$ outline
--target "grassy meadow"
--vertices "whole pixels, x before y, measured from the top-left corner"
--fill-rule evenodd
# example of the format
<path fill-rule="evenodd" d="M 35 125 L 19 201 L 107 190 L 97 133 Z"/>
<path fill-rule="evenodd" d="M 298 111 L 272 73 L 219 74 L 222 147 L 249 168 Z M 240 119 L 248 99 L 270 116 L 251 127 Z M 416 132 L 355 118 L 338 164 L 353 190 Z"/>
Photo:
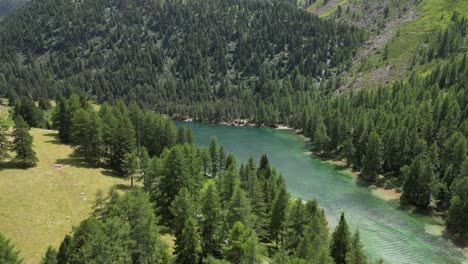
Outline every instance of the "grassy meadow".
<path fill-rule="evenodd" d="M 9 163 L 4 164 L 0 172 L 0 232 L 10 238 L 24 259 L 24 263 L 39 263 L 49 244 L 58 247 L 63 237 L 72 230 L 72 226 L 76 225 L 89 216 L 93 203 L 95 192 L 100 189 L 106 192 L 112 185 L 125 190 L 129 185 L 129 181 L 117 177 L 106 169 L 89 166 L 79 160 L 69 157 L 73 150 L 68 146 L 60 143 L 56 138 L 57 132 L 52 130 L 32 129 L 31 133 L 34 138 L 34 146 L 39 162 L 36 167 L 27 169 L 19 169 Z"/>

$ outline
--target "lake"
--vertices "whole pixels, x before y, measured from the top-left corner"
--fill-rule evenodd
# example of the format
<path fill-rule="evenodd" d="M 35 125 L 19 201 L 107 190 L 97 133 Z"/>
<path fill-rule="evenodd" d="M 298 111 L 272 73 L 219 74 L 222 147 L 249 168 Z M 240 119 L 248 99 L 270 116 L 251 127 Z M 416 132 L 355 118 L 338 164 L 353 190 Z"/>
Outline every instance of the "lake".
<path fill-rule="evenodd" d="M 219 144 L 225 147 L 226 151 L 234 154 L 239 162 L 246 162 L 251 155 L 258 161 L 262 154 L 267 154 L 270 161 L 284 177 L 291 195 L 305 200 L 316 199 L 325 212 L 330 226 L 334 227 L 341 212 L 345 212 L 347 220 L 353 232 L 358 227 L 367 254 L 373 259 L 382 258 L 388 263 L 439 263 L 443 264 L 458 263 L 468 263 L 467 254 L 457 247 L 449 240 L 441 236 L 443 229 L 443 223 L 442 219 L 414 213 L 407 209 L 400 208 L 398 200 L 391 200 L 374 187 L 370 187 L 355 178 L 348 172 L 327 162 L 311 158 L 309 151 L 300 137 L 289 132 L 265 128 L 243 127 L 189 123 L 183 123 L 193 130 L 196 144 L 200 147 L 208 146 L 211 136 L 217 136 Z M 176 121 L 177 126 L 182 123 Z"/>

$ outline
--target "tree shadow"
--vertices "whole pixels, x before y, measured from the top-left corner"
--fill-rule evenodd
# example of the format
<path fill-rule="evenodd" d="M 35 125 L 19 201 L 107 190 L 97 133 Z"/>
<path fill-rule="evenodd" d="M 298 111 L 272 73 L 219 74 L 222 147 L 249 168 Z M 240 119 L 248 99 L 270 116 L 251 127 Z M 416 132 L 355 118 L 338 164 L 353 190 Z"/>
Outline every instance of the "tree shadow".
<path fill-rule="evenodd" d="M 122 183 L 118 184 L 115 184 L 113 187 L 118 190 L 125 191 L 131 190 L 133 188 L 129 185 L 127 184 L 123 184 Z"/>
<path fill-rule="evenodd" d="M 20 162 L 14 161 L 13 160 L 11 161 L 0 163 L 0 170 L 7 169 L 17 169 L 26 170 L 34 167 L 36 166 L 32 166 L 24 164 Z"/>
<path fill-rule="evenodd" d="M 56 133 L 48 133 L 44 134 L 45 137 L 49 137 L 53 139 L 46 140 L 45 143 L 58 144 L 62 145 L 65 144 L 58 139 L 58 134 Z"/>
<path fill-rule="evenodd" d="M 100 166 L 99 165 L 95 165 L 88 162 L 83 159 L 76 158 L 70 157 L 72 158 L 58 159 L 57 158 L 56 163 L 59 164 L 66 165 L 77 168 L 100 168 Z"/>
<path fill-rule="evenodd" d="M 119 173 L 108 168 L 106 168 L 100 172 L 101 174 L 106 176 L 118 178 L 124 178 L 122 174 Z"/>

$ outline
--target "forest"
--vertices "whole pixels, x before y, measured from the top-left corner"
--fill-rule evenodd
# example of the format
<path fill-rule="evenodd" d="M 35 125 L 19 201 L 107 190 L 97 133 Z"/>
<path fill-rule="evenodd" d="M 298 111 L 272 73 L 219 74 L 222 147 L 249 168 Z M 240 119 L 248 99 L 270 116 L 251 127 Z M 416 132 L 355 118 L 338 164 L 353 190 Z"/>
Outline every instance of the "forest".
<path fill-rule="evenodd" d="M 127 240 L 129 245 L 116 244 L 123 260 L 139 263 L 139 258 L 166 259 L 165 250 L 157 240 L 162 229 L 172 231 L 179 242 L 198 241 L 192 249 L 190 258 L 213 263 L 224 260 L 236 263 L 267 257 L 280 263 L 309 263 L 320 256 L 324 262 L 364 263 L 348 261 L 348 252 L 360 252 L 359 235 L 346 235 L 346 249 L 338 254 L 334 249 L 334 235 L 329 236 L 323 214 L 315 203 L 313 210 L 292 199 L 285 189 L 284 179 L 270 166 L 266 157 L 257 164 L 253 161 L 237 166 L 234 158 L 214 141 L 209 149 L 196 149 L 191 130 L 176 127 L 167 118 L 192 118 L 196 121 L 214 123 L 243 118 L 258 126 L 274 127 L 282 124 L 300 130 L 311 142 L 311 149 L 317 157 L 342 160 L 361 173 L 362 179 L 401 192 L 400 204 L 414 206 L 424 213 L 444 215 L 449 232 L 468 239 L 468 97 L 467 18 L 458 12 L 453 13 L 447 26 L 429 35 L 409 58 L 409 66 L 401 78 L 369 89 L 342 90 L 345 73 L 353 64 L 359 49 L 370 36 L 367 31 L 338 19 L 322 19 L 305 11 L 289 1 L 219 0 L 172 1 L 82 0 L 33 0 L 17 12 L 3 19 L 0 24 L 0 96 L 9 99 L 15 122 L 12 147 L 8 142 L 8 126 L 0 128 L 0 158 L 5 159 L 14 151 L 21 166 L 33 166 L 37 161 L 27 132 L 29 127 L 58 129 L 61 142 L 72 145 L 76 154 L 91 164 L 107 166 L 129 178 L 137 190 L 122 195 L 115 191 L 101 196 L 96 213 L 63 242 L 63 250 L 51 248 L 48 254 L 66 257 L 72 263 L 81 257 L 73 254 L 94 248 L 84 243 L 88 228 L 101 235 L 91 239 Z M 139 247 L 136 223 L 128 220 L 130 204 L 136 202 L 142 208 L 153 208 L 146 221 L 159 222 L 161 230 L 153 230 L 151 254 Z M 219 236 L 206 250 L 202 198 L 208 194 L 219 197 L 214 207 L 219 207 Z M 111 238 L 112 222 L 129 226 L 121 235 L 131 239 Z M 191 214 L 179 218 L 175 203 L 184 200 L 194 204 L 183 204 Z M 238 225 L 226 211 L 231 205 L 243 220 Z M 297 230 L 289 218 L 293 213 L 304 214 Z M 242 250 L 246 259 L 234 259 L 231 250 Z M 89 100 L 102 104 L 98 112 L 93 109 Z M 386 48 L 381 51 L 382 61 L 388 61 Z M 293 243 L 290 234 L 295 232 L 301 239 Z M 167 178 L 168 173 L 181 174 L 179 179 Z M 103 254 L 108 254 L 117 248 L 101 249 Z M 321 245 L 313 252 L 307 251 L 316 243 Z M 102 252 L 89 252 L 90 259 Z M 58 102 L 53 110 L 49 99 Z M 319 225 L 321 230 L 308 230 Z"/>
<path fill-rule="evenodd" d="M 58 249 L 49 247 L 40 263 L 251 263 L 259 263 L 267 259 L 274 263 L 368 263 L 358 231 L 352 232 L 348 226 L 343 213 L 333 233 L 329 233 L 324 213 L 315 200 L 306 202 L 290 197 L 283 178 L 270 164 L 267 156 L 263 155 L 258 164 L 253 158 L 239 165 L 233 155 L 227 153 L 214 136 L 208 148 L 199 149 L 194 145 L 192 132 L 183 126 L 176 129 L 172 121 L 164 119 L 161 115 L 142 109 L 135 104 L 126 105 L 119 100 L 111 104 L 104 103 L 97 113 L 85 98 L 74 94 L 68 99 L 62 99 L 53 110 L 52 126 L 58 130 L 59 139 L 72 145 L 76 155 L 90 163 L 110 167 L 132 180 L 131 189 L 123 193 L 115 188 L 107 192 L 100 191 L 96 194 L 92 215 L 66 236 Z M 1 259 L 11 263 L 20 263 L 20 255 L 5 237 L 0 236 Z M 160 240 L 161 232 L 174 234 L 175 238 L 175 250 L 172 255 L 167 245 Z M 27 135 L 29 126 L 18 113 L 14 116 L 16 131 L 24 126 Z M 28 102 L 27 98 L 17 102 L 20 109 L 14 108 L 14 114 L 25 107 L 19 102 Z M 21 136 L 14 132 L 15 141 Z M 31 112 L 40 112 L 38 106 Z"/>

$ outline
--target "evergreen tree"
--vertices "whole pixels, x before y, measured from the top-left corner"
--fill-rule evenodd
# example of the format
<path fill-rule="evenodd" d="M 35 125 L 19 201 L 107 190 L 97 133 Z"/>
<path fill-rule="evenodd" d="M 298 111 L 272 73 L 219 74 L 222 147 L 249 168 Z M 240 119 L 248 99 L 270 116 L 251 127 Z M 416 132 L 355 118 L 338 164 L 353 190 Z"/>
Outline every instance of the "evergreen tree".
<path fill-rule="evenodd" d="M 225 223 L 228 227 L 228 229 L 232 228 L 236 222 L 241 222 L 244 227 L 249 228 L 253 226 L 252 217 L 250 203 L 247 198 L 244 191 L 237 185 L 235 185 L 233 194 L 231 199 L 227 207 L 227 213 Z"/>
<path fill-rule="evenodd" d="M 71 248 L 72 237 L 71 236 L 67 234 L 64 238 L 60 245 L 59 249 L 57 253 L 57 263 L 68 263 L 68 261 L 70 257 L 71 252 L 70 248 Z"/>
<path fill-rule="evenodd" d="M 157 205 L 159 210 L 159 214 L 162 218 L 164 224 L 169 225 L 173 218 L 173 216 L 169 209 L 172 204 L 172 202 L 181 189 L 187 187 L 187 182 L 189 175 L 186 162 L 179 147 L 174 147 L 168 152 L 167 157 L 164 158 L 161 173 L 158 180 L 157 187 L 157 191 L 152 199 Z"/>
<path fill-rule="evenodd" d="M 212 182 L 206 188 L 201 198 L 200 203 L 201 216 L 200 223 L 203 253 L 203 256 L 211 255 L 218 256 L 220 255 L 221 246 L 222 238 L 221 234 L 222 220 L 222 212 L 216 187 Z"/>
<path fill-rule="evenodd" d="M 210 142 L 209 149 L 210 154 L 212 163 L 211 171 L 212 173 L 212 177 L 215 177 L 220 169 L 218 166 L 220 164 L 218 163 L 219 157 L 219 150 L 216 137 L 212 137 Z"/>
<path fill-rule="evenodd" d="M 122 162 L 122 170 L 124 173 L 126 177 L 130 178 L 131 182 L 131 187 L 133 187 L 133 182 L 134 178 L 139 171 L 139 159 L 137 154 L 136 151 L 131 151 L 133 152 L 126 153 Z"/>
<path fill-rule="evenodd" d="M 15 121 L 15 127 L 12 134 L 13 138 L 12 150 L 17 153 L 16 154 L 15 160 L 19 161 L 21 164 L 29 166 L 35 166 L 38 160 L 35 152 L 33 149 L 33 139 L 29 132 L 29 127 L 27 123 L 23 120 L 21 116 L 18 116 Z"/>
<path fill-rule="evenodd" d="M 223 204 L 227 204 L 230 201 L 235 189 L 239 184 L 239 175 L 236 168 L 230 167 L 230 169 L 224 172 L 220 173 L 219 174 L 219 183 L 221 196 L 221 200 Z"/>
<path fill-rule="evenodd" d="M 315 150 L 320 156 L 326 150 L 328 145 L 330 141 L 330 138 L 327 133 L 327 129 L 322 120 L 318 125 L 314 134 L 313 139 L 313 146 Z"/>
<path fill-rule="evenodd" d="M 331 250 L 331 255 L 335 261 L 335 263 L 346 264 L 346 256 L 351 249 L 351 237 L 347 223 L 345 219 L 344 213 L 342 213 L 339 222 L 332 235 L 330 250 Z"/>
<path fill-rule="evenodd" d="M 260 259 L 261 251 L 261 247 L 259 246 L 258 239 L 253 231 L 245 227 L 242 222 L 236 221 L 233 226 L 229 233 L 228 244 L 224 249 L 224 254 L 226 259 L 231 263 L 259 263 Z"/>
<path fill-rule="evenodd" d="M 18 251 L 15 250 L 9 239 L 6 239 L 3 234 L 0 233 L 0 263 L 17 264 L 18 264 L 22 263 L 22 259 L 20 259 Z"/>
<path fill-rule="evenodd" d="M 296 251 L 294 255 L 299 261 L 300 264 L 302 259 L 303 263 L 321 263 L 330 264 L 334 263 L 332 256 L 330 254 L 330 249 L 328 243 L 328 233 L 327 224 L 323 213 L 319 211 L 315 211 L 311 216 L 308 224 L 303 236 L 300 240 L 299 244 Z"/>
<path fill-rule="evenodd" d="M 212 162 L 210 153 L 208 148 L 206 148 L 202 150 L 201 157 L 203 169 L 204 175 L 207 176 L 210 174 L 212 166 Z"/>
<path fill-rule="evenodd" d="M 191 263 L 198 263 L 201 251 L 200 238 L 197 232 L 197 227 L 195 221 L 192 217 L 189 217 L 186 222 L 182 231 L 181 235 L 177 238 L 176 243 L 176 251 L 177 253 L 175 262 L 180 264 Z"/>
<path fill-rule="evenodd" d="M 288 210 L 289 196 L 287 192 L 285 187 L 282 187 L 277 194 L 274 200 L 271 212 L 270 229 L 269 227 L 271 239 L 276 241 L 276 247 L 278 248 L 279 241 L 281 241 L 281 246 L 284 247 L 284 239 L 286 228 L 286 223 Z"/>
<path fill-rule="evenodd" d="M 359 232 L 357 229 L 352 239 L 350 250 L 346 255 L 346 263 L 349 264 L 367 264 L 367 258 L 363 251 L 363 247 L 361 241 L 360 242 Z"/>
<path fill-rule="evenodd" d="M 0 121 L 0 162 L 2 162 L 11 157 L 9 153 L 10 149 L 10 142 L 8 138 L 9 134 L 8 130 L 8 126 L 2 121 Z"/>
<path fill-rule="evenodd" d="M 299 242 L 302 237 L 307 224 L 305 207 L 301 199 L 296 199 L 292 204 L 288 217 L 287 222 L 286 247 L 284 248 L 290 249 L 294 249 L 298 246 Z"/>
<path fill-rule="evenodd" d="M 225 168 L 226 159 L 226 155 L 224 149 L 224 147 L 222 146 L 220 146 L 219 151 L 219 164 L 218 166 L 219 170 L 226 170 L 227 168 L 226 166 Z"/>
<path fill-rule="evenodd" d="M 47 250 L 44 257 L 42 258 L 41 263 L 42 264 L 58 264 L 57 259 L 57 251 L 50 246 L 47 249 Z"/>
<path fill-rule="evenodd" d="M 468 238 L 468 213 L 467 215 L 468 207 L 468 168 L 468 158 L 466 158 L 463 164 L 463 169 L 459 179 L 454 182 L 451 188 L 452 192 L 452 197 L 450 201 L 450 207 L 448 211 L 447 224 L 448 228 L 456 232 L 461 234 L 464 238 Z"/>
<path fill-rule="evenodd" d="M 195 213 L 195 206 L 193 203 L 193 199 L 190 195 L 186 188 L 182 188 L 177 195 L 172 203 L 171 212 L 173 216 L 172 226 L 176 237 L 179 237 L 185 225 L 185 224 L 189 217 L 194 217 Z"/>
<path fill-rule="evenodd" d="M 373 131 L 368 138 L 368 142 L 366 147 L 366 151 L 363 171 L 367 179 L 371 181 L 375 181 L 381 167 L 383 151 L 383 146 L 381 138 L 377 132 Z"/>
<path fill-rule="evenodd" d="M 409 203 L 414 204 L 423 208 L 427 208 L 430 202 L 431 198 L 432 192 L 431 188 L 434 181 L 434 170 L 432 165 L 429 160 L 428 160 L 420 155 L 416 157 L 416 158 L 410 166 L 405 166 L 402 170 L 405 176 L 405 181 L 403 187 L 403 193 L 401 197 L 401 201 Z"/>

